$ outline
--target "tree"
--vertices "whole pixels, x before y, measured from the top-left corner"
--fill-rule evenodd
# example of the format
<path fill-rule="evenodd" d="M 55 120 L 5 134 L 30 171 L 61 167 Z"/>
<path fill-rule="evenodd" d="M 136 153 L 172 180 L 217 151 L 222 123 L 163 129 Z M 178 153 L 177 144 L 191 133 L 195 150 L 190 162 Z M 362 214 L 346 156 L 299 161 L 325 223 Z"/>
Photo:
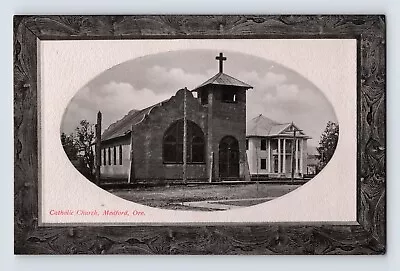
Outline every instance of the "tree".
<path fill-rule="evenodd" d="M 92 124 L 91 124 L 86 120 L 81 120 L 80 125 L 75 129 L 76 133 L 76 144 L 78 148 L 78 155 L 83 166 L 88 170 L 87 174 L 91 175 L 93 173 L 94 159 L 94 154 L 92 150 L 92 145 L 95 135 L 94 129 Z"/>
<path fill-rule="evenodd" d="M 330 160 L 332 157 L 335 151 L 338 142 L 339 134 L 339 126 L 336 122 L 329 121 L 322 135 L 321 136 L 319 143 L 319 147 L 317 147 L 318 152 L 320 157 L 319 158 L 318 171 L 322 170 Z"/>
<path fill-rule="evenodd" d="M 80 172 L 87 178 L 92 179 L 93 175 L 94 159 L 94 154 L 92 150 L 92 145 L 95 135 L 93 125 L 86 120 L 81 120 L 78 127 L 76 127 L 75 132 L 69 135 L 67 135 L 64 133 L 61 134 L 61 142 L 64 149 L 69 159 L 78 170 Z"/>
<path fill-rule="evenodd" d="M 61 136 L 61 142 L 64 149 L 70 161 L 71 160 L 76 160 L 77 158 L 78 153 L 78 149 L 75 143 L 74 136 L 73 134 L 68 135 L 64 133 L 62 133 Z"/>

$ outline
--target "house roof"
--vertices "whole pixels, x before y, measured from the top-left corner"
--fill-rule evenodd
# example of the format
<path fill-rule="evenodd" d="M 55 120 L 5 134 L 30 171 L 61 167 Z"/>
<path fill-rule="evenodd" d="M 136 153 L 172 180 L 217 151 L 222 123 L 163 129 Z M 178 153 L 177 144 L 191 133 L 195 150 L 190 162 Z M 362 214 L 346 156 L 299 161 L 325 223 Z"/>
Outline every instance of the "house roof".
<path fill-rule="evenodd" d="M 261 114 L 247 122 L 246 127 L 246 136 L 263 136 L 261 137 L 270 136 L 287 135 L 291 135 L 294 133 L 290 129 L 292 126 L 298 130 L 299 130 L 297 126 L 292 123 L 280 123 L 273 120 L 264 116 Z M 299 137 L 307 137 L 304 133 L 300 131 L 297 135 Z"/>
<path fill-rule="evenodd" d="M 283 125 L 279 123 L 266 117 L 261 114 L 260 115 L 254 118 L 247 122 L 246 127 L 246 135 L 249 136 L 265 136 L 270 134 L 272 128 L 274 127 L 275 131 L 277 127 L 277 126 L 281 126 Z"/>
<path fill-rule="evenodd" d="M 212 77 L 191 91 L 196 91 L 201 88 L 208 85 L 220 85 L 233 86 L 240 87 L 248 89 L 253 88 L 253 87 L 235 78 L 224 73 L 218 73 Z"/>

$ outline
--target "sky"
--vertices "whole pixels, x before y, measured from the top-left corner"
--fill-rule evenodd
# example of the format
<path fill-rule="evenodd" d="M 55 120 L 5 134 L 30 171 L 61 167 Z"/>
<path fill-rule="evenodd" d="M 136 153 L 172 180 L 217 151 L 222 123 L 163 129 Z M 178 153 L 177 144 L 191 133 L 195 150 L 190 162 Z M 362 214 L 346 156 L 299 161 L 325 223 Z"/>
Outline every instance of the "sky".
<path fill-rule="evenodd" d="M 130 60 L 115 66 L 103 72 L 85 85 L 82 89 L 78 90 L 66 109 L 61 126 L 61 131 L 68 134 L 72 133 L 82 119 L 85 119 L 92 123 L 96 123 L 96 115 L 99 110 L 103 113 L 102 129 L 105 130 L 111 124 L 120 119 L 132 109 L 139 110 L 169 98 L 182 88 L 193 89 L 214 75 L 218 72 L 218 62 L 214 59 L 220 52 L 213 50 L 182 50 L 155 54 Z M 310 137 L 309 144 L 317 147 L 321 135 L 325 128 L 328 121 L 338 122 L 333 107 L 320 90 L 311 82 L 302 76 L 300 71 L 293 71 L 277 63 L 256 56 L 222 50 L 227 59 L 224 63 L 224 72 L 254 87 L 247 91 L 247 121 L 261 114 L 276 121 L 284 123 L 293 122 Z"/>

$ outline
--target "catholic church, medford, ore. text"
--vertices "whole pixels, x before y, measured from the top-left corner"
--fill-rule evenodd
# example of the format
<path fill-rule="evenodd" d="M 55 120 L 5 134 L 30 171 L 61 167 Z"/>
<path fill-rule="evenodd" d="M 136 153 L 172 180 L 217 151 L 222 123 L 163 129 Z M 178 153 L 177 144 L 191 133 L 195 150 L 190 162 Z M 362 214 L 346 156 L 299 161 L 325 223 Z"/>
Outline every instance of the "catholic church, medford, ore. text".
<path fill-rule="evenodd" d="M 307 136 L 293 123 L 281 124 L 261 115 L 246 123 L 246 91 L 252 91 L 252 86 L 222 72 L 225 58 L 221 52 L 216 58 L 219 62 L 219 72 L 193 90 L 181 89 L 169 99 L 141 110 L 132 110 L 120 120 L 112 124 L 101 134 L 102 115 L 100 111 L 97 116 L 95 150 L 95 170 L 97 182 L 116 180 L 129 183 L 158 182 L 212 182 L 235 181 L 250 181 L 260 178 L 267 180 L 271 178 L 302 178 L 305 173 L 306 163 Z"/>

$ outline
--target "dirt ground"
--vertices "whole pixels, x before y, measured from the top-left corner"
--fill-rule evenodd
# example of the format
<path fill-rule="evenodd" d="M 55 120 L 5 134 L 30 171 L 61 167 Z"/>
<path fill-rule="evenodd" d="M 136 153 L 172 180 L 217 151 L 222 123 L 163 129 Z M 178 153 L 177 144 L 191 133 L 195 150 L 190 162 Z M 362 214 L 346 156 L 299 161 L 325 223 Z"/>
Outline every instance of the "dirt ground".
<path fill-rule="evenodd" d="M 255 184 L 233 185 L 223 184 L 225 185 L 201 185 L 189 186 L 179 185 L 162 187 L 140 188 L 117 190 L 108 191 L 127 200 L 153 207 L 181 210 L 191 210 L 195 209 L 187 206 L 182 206 L 183 202 L 206 201 L 210 200 L 217 201 L 241 199 L 237 202 L 232 201 L 228 204 L 240 206 L 249 206 L 267 201 L 259 200 L 259 198 L 276 198 L 292 191 L 299 187 L 299 185 L 265 184 Z M 204 208 L 194 208 L 200 211 L 207 211 L 210 209 Z M 249 199 L 244 201 L 242 199 Z"/>

